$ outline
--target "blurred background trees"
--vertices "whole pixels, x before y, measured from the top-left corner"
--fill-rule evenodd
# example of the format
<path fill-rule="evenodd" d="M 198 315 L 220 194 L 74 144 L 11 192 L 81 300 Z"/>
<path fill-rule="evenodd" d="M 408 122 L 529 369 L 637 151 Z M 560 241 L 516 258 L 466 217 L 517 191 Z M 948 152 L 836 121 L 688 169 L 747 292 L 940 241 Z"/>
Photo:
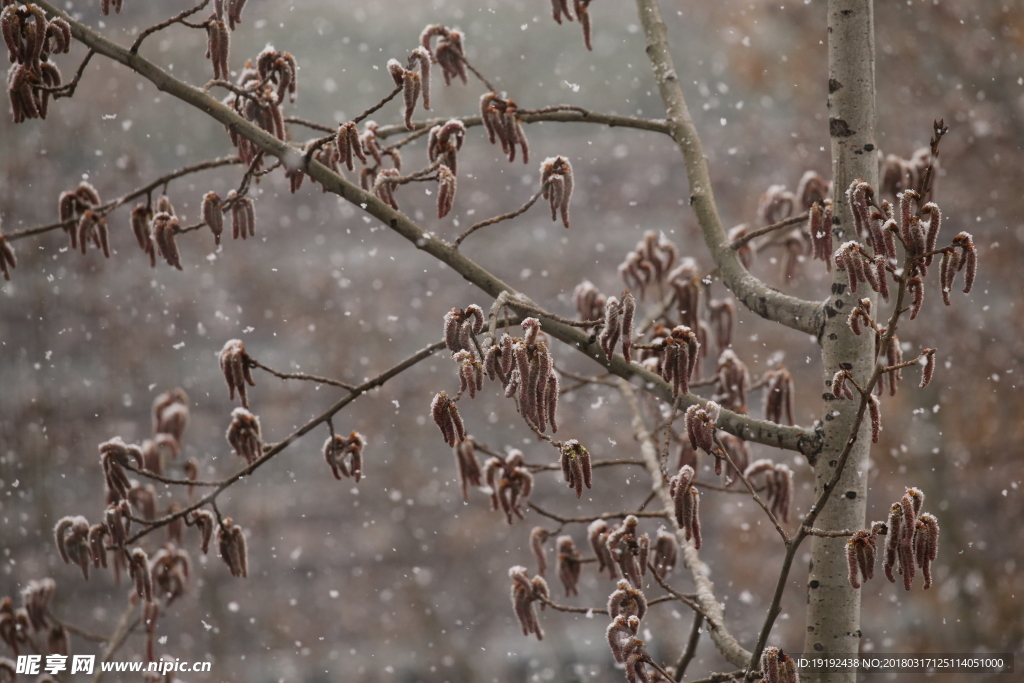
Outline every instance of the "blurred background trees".
<path fill-rule="evenodd" d="M 14 595 L 33 577 L 57 578 L 56 611 L 92 631 L 110 630 L 126 591 L 103 573 L 86 584 L 58 558 L 49 533 L 58 517 L 95 509 L 104 484 L 94 447 L 115 435 L 136 443 L 149 433 L 151 399 L 176 385 L 189 391 L 192 418 L 184 438 L 185 454 L 222 476 L 238 467 L 223 440 L 231 409 L 215 359 L 225 340 L 240 337 L 252 354 L 272 367 L 362 381 L 440 338 L 442 316 L 452 307 L 490 303 L 454 273 L 309 183 L 293 197 L 280 173 L 256 186 L 257 239 L 213 249 L 210 238 L 179 241 L 186 272 L 150 266 L 134 245 L 126 213 L 112 216 L 113 259 L 70 252 L 59 233 L 18 242 L 19 267 L 0 291 L 0 595 Z M 522 639 L 508 600 L 508 566 L 529 563 L 528 531 L 539 519 L 507 525 L 478 492 L 462 503 L 452 455 L 426 413 L 432 395 L 454 381 L 451 361 L 437 355 L 348 407 L 334 426 L 367 435 L 365 478 L 358 486 L 326 477 L 319 430 L 223 496 L 219 506 L 249 530 L 250 579 L 234 580 L 220 562 L 198 557 L 191 592 L 163 617 L 164 651 L 182 659 L 215 659 L 215 678 L 262 680 L 615 680 L 601 618 L 544 612 L 544 642 Z M 939 372 L 927 390 L 905 390 L 887 403 L 882 441 L 872 449 L 868 519 L 880 519 L 908 485 L 924 488 L 944 530 L 933 590 L 908 592 L 876 579 L 863 589 L 863 647 L 896 652 L 1020 651 L 1022 642 L 1020 492 L 1022 317 L 1019 310 L 1024 120 L 1024 10 L 1020 2 L 916 1 L 876 6 L 880 152 L 907 157 L 928 141 L 933 118 L 949 123 L 936 190 L 948 231 L 972 231 L 984 266 L 973 294 L 946 310 L 933 295 L 903 342 L 939 348 Z M 578 26 L 553 24 L 545 1 L 410 0 L 282 3 L 248 0 L 245 27 L 232 35 L 234 68 L 270 43 L 297 56 L 301 82 L 295 115 L 331 125 L 348 120 L 393 89 L 384 64 L 409 52 L 428 22 L 462 27 L 470 61 L 526 107 L 563 103 L 627 115 L 663 116 L 632 3 L 594 3 L 594 52 L 584 50 Z M 829 172 L 824 12 L 819 2 L 758 6 L 731 0 L 700 3 L 662 2 L 679 73 L 708 155 L 721 213 L 728 225 L 755 221 L 758 198 L 773 183 L 794 187 L 805 169 Z M 555 312 L 572 315 L 572 290 L 585 277 L 609 294 L 623 289 L 616 267 L 646 230 L 661 231 L 707 272 L 711 265 L 686 199 L 681 158 L 660 135 L 588 125 L 543 123 L 526 128 L 535 158 L 564 154 L 577 171 L 571 231 L 549 221 L 541 208 L 468 241 L 463 250 Z M 86 178 L 110 198 L 181 166 L 232 152 L 222 127 L 103 58 L 90 62 L 75 97 L 52 103 L 48 120 L 18 124 L 0 116 L 0 215 L 7 233 L 56 220 L 57 196 Z M 703 505 L 706 546 L 702 549 L 737 639 L 754 642 L 777 574 L 778 545 L 760 510 L 744 497 L 708 492 Z M 402 210 L 450 240 L 475 221 L 519 207 L 538 187 L 537 164 L 506 164 L 474 128 L 460 159 L 460 195 L 446 223 L 432 220 L 435 197 L 405 191 Z M 733 345 L 757 376 L 783 362 L 795 376 L 797 425 L 820 418 L 817 344 L 741 310 Z M 585 433 L 593 457 L 637 457 L 628 416 L 616 393 L 587 388 L 563 397 L 566 433 Z M 262 376 L 251 391 L 266 433 L 286 434 L 337 400 L 336 390 Z M 567 515 L 636 508 L 648 493 L 643 477 L 615 483 L 599 476 L 578 505 L 555 478 L 539 478 L 535 501 Z M 478 440 L 547 460 L 551 452 L 524 430 L 510 402 L 489 392 L 462 408 Z M 149 38 L 142 52 L 189 83 L 209 80 L 203 32 L 174 28 Z M 192 3 L 128 3 L 122 15 L 100 16 L 99 3 L 75 1 L 82 20 L 126 46 L 137 32 Z M 782 250 L 764 250 L 752 269 L 770 284 L 807 298 L 822 299 L 826 273 L 809 261 L 785 279 Z M 800 557 L 771 642 L 796 652 L 803 642 L 805 559 Z M 204 191 L 226 192 L 238 182 L 236 169 L 205 172 L 170 185 L 177 212 L 196 220 Z M 689 614 L 673 608 L 651 613 L 649 650 L 664 661 L 676 657 L 689 627 Z M 482 88 L 456 85 L 433 95 L 438 116 L 475 114 Z M 811 502 L 811 476 L 803 458 L 755 444 L 753 456 L 788 460 L 797 477 L 796 510 Z M 579 605 L 602 605 L 611 584 L 584 568 Z M 568 349 L 554 349 L 558 366 L 589 376 L 598 367 Z M 706 641 L 693 671 L 728 667 Z M 77 45 L 61 64 L 67 78 L 83 54 Z M 383 124 L 401 121 L 397 105 L 376 116 Z"/>

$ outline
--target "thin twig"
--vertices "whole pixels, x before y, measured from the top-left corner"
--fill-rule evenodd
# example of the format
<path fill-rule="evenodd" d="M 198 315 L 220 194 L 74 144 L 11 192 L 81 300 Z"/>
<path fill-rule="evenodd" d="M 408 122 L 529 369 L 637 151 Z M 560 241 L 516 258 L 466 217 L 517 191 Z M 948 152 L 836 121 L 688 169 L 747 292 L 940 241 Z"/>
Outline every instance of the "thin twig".
<path fill-rule="evenodd" d="M 760 497 L 744 472 L 737 467 L 730 453 L 724 446 L 717 435 L 714 438 L 714 442 L 718 450 L 722 452 L 729 465 L 731 466 L 752 497 L 768 516 L 782 538 L 784 543 L 788 543 L 789 537 L 776 516 L 769 507 Z"/>
<path fill-rule="evenodd" d="M 165 21 L 157 24 L 146 29 L 140 33 L 129 49 L 132 54 L 137 53 L 143 41 L 151 34 L 164 29 L 175 23 L 186 23 L 182 20 L 200 11 L 208 5 L 210 0 L 202 0 L 199 5 L 184 11 Z"/>
<path fill-rule="evenodd" d="M 677 599 L 685 604 L 704 619 L 706 619 L 707 615 L 694 599 L 675 590 L 665 582 L 663 578 L 658 573 L 655 566 L 649 562 L 648 568 L 661 588 Z"/>
<path fill-rule="evenodd" d="M 644 466 L 644 462 L 630 459 L 608 459 L 606 460 L 595 460 L 591 463 L 592 468 L 626 465 L 637 466 Z M 541 465 L 525 465 L 532 472 L 561 470 L 561 465 L 558 463 L 549 463 Z"/>
<path fill-rule="evenodd" d="M 694 657 L 698 646 L 701 633 L 701 626 L 703 622 L 703 615 L 695 612 L 689 637 L 686 646 L 679 659 L 674 667 L 673 678 L 677 683 L 681 681 L 690 663 Z"/>
<path fill-rule="evenodd" d="M 652 480 L 652 489 L 660 499 L 664 510 L 679 538 L 685 566 L 689 569 L 696 588 L 695 599 L 703 611 L 711 629 L 711 638 L 717 649 L 731 662 L 745 661 L 749 659 L 750 653 L 742 647 L 725 626 L 722 606 L 715 595 L 710 577 L 711 573 L 691 541 L 686 540 L 674 516 L 674 501 L 670 495 L 667 483 L 661 473 L 657 449 L 652 436 L 645 424 L 638 399 L 632 386 L 624 378 L 620 383 L 620 391 L 632 415 L 632 427 Z"/>
<path fill-rule="evenodd" d="M 201 171 L 228 165 L 240 164 L 240 159 L 236 157 L 223 157 L 184 167 L 161 177 L 117 199 L 97 207 L 95 211 L 105 216 L 120 206 L 140 196 L 149 194 L 156 188 L 182 176 Z M 69 220 L 21 230 L 6 234 L 7 241 L 14 241 L 73 225 L 77 219 L 69 219 Z"/>
<path fill-rule="evenodd" d="M 453 246 L 457 249 L 467 237 L 478 230 L 491 225 L 520 216 L 532 207 L 542 195 L 544 188 L 540 188 L 522 207 L 511 212 L 494 217 L 475 224 L 463 233 L 454 241 Z"/>
<path fill-rule="evenodd" d="M 853 530 L 826 530 L 813 527 L 804 527 L 803 530 L 807 535 L 825 538 L 836 538 L 849 537 L 854 535 L 857 532 Z"/>
<path fill-rule="evenodd" d="M 96 667 L 92 683 L 98 683 L 102 681 L 105 668 L 102 664 L 111 660 L 130 634 L 140 622 L 142 618 L 132 619 L 136 606 L 129 602 L 108 642 L 107 647 L 99 659 L 100 666 Z"/>
<path fill-rule="evenodd" d="M 763 227 L 741 236 L 736 239 L 730 244 L 730 248 L 735 251 L 739 249 L 752 240 L 763 235 L 785 228 L 808 222 L 809 217 L 809 213 L 806 212 L 802 214 L 784 219 L 773 224 Z"/>
<path fill-rule="evenodd" d="M 138 532 L 128 539 L 125 543 L 132 544 L 155 529 L 166 525 L 185 516 L 191 512 L 213 502 L 225 490 L 238 481 L 250 475 L 257 469 L 283 451 L 294 442 L 327 420 L 361 395 L 383 384 L 390 379 L 432 355 L 438 350 L 445 348 L 445 342 L 437 342 L 423 349 L 389 369 L 353 388 L 352 392 L 340 400 L 319 416 L 309 421 L 287 437 L 264 452 L 262 456 L 246 467 L 223 481 L 215 490 L 188 506 L 174 513 L 152 521 L 151 526 Z"/>
<path fill-rule="evenodd" d="M 609 372 L 604 374 L 592 377 L 588 377 L 574 373 L 559 367 L 556 363 L 553 367 L 559 374 L 567 378 L 575 380 L 578 382 L 588 384 L 599 384 L 605 386 L 613 387 L 616 385 L 613 382 L 603 379 L 609 376 Z"/>
<path fill-rule="evenodd" d="M 286 373 L 275 370 L 267 366 L 255 359 L 250 358 L 250 364 L 282 379 L 295 379 L 315 382 L 319 384 L 325 384 L 342 388 L 353 392 L 356 388 L 351 384 L 329 378 L 321 377 L 305 373 Z"/>
<path fill-rule="evenodd" d="M 336 129 L 331 127 L 294 116 L 284 117 L 284 123 L 292 123 L 304 126 L 311 129 L 327 133 L 334 133 Z"/>
<path fill-rule="evenodd" d="M 459 56 L 464 65 L 473 73 L 476 78 L 482 82 L 489 91 L 493 93 L 497 91 L 487 78 L 471 64 L 465 56 L 460 54 Z"/>
<path fill-rule="evenodd" d="M 89 641 L 100 643 L 106 643 L 111 641 L 112 636 L 103 635 L 92 632 L 71 623 L 63 620 L 57 617 L 51 612 L 47 610 L 47 619 L 55 622 L 64 628 L 69 632 L 79 637 Z"/>
<path fill-rule="evenodd" d="M 540 507 L 535 502 L 530 502 L 529 507 L 539 514 L 549 518 L 562 524 L 579 523 L 590 523 L 598 520 L 621 519 L 631 515 L 638 517 L 659 518 L 666 518 L 668 515 L 664 512 L 658 512 L 630 511 L 611 513 L 604 513 L 592 516 L 576 517 L 563 517 L 550 512 Z"/>
<path fill-rule="evenodd" d="M 90 49 L 79 66 L 73 78 L 70 82 L 56 86 L 47 86 L 39 87 L 38 90 L 47 91 L 53 93 L 54 99 L 59 99 L 73 96 L 81 79 L 85 69 L 91 59 L 94 55 L 95 51 Z"/>

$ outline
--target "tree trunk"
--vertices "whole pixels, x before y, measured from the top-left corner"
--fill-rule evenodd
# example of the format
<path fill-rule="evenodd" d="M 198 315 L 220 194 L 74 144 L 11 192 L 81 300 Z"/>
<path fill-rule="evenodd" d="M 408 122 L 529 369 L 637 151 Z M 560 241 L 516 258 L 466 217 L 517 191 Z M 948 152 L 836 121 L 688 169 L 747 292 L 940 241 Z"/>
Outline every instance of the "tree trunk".
<path fill-rule="evenodd" d="M 854 179 L 860 178 L 877 188 L 878 165 L 875 138 L 874 39 L 872 0 L 828 0 L 829 122 L 833 163 L 834 246 L 858 237 L 850 228 L 852 220 L 844 193 Z M 858 299 L 875 295 L 865 287 L 856 294 L 850 293 L 846 273 L 835 269 L 821 340 L 824 375 L 824 448 L 814 464 L 817 496 L 833 474 L 837 459 L 851 433 L 859 401 L 831 398 L 831 378 L 842 366 L 851 369 L 857 382 L 863 386 L 875 368 L 874 334 L 853 335 L 846 318 Z M 860 634 L 860 593 L 849 585 L 844 538 L 813 538 L 808 586 L 807 631 L 804 651 L 809 654 L 858 653 Z M 870 446 L 870 424 L 866 419 L 855 436 L 856 441 L 837 487 L 815 525 L 827 529 L 859 529 L 865 527 L 867 462 Z M 856 673 L 806 673 L 801 679 L 807 681 L 856 681 Z"/>

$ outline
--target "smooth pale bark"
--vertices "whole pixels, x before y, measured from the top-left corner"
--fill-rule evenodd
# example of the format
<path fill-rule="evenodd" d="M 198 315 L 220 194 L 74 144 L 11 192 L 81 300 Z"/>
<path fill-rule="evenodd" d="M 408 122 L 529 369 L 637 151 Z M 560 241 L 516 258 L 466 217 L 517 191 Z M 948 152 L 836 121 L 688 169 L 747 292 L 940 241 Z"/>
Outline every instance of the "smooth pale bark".
<path fill-rule="evenodd" d="M 857 239 L 844 193 L 853 180 L 860 178 L 877 188 L 878 164 L 875 143 L 875 111 L 873 9 L 871 0 L 828 0 L 829 125 L 833 163 L 834 243 L 837 247 L 847 240 Z M 855 378 L 863 387 L 874 369 L 874 335 L 853 335 L 846 318 L 858 299 L 874 294 L 864 284 L 857 294 L 850 293 L 846 273 L 834 268 L 831 292 L 825 308 L 825 323 L 821 339 L 824 379 L 824 448 L 814 464 L 817 496 L 834 473 L 837 459 L 851 433 L 857 417 L 858 400 L 833 400 L 830 393 L 832 375 L 843 366 L 852 370 Z M 860 592 L 849 585 L 845 551 L 846 539 L 813 537 L 811 541 L 811 563 L 809 572 L 805 653 L 858 653 L 860 645 Z M 866 419 L 860 427 L 840 482 L 817 521 L 817 526 L 826 529 L 859 529 L 865 526 L 867 463 L 871 443 L 870 425 Z M 802 674 L 803 681 L 856 681 L 856 673 Z"/>
<path fill-rule="evenodd" d="M 620 389 L 632 413 L 632 427 L 647 469 L 652 479 L 652 491 L 656 493 L 664 510 L 668 513 L 676 532 L 685 567 L 689 569 L 695 585 L 694 597 L 709 621 L 708 633 L 712 641 L 726 660 L 738 667 L 745 667 L 752 654 L 742 647 L 725 626 L 723 607 L 714 594 L 714 584 L 710 581 L 711 570 L 701 559 L 692 541 L 687 540 L 684 532 L 675 521 L 675 503 L 669 492 L 668 482 L 663 477 L 659 455 L 652 436 L 644 423 L 633 387 L 624 379 L 619 381 Z"/>

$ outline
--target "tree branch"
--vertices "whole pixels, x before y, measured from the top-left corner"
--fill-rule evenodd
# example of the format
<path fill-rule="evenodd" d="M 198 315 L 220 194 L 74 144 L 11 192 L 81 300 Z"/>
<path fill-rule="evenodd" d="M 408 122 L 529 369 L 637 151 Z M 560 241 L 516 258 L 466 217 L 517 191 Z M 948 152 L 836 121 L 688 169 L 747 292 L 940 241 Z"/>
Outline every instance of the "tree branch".
<path fill-rule="evenodd" d="M 719 268 L 724 283 L 750 310 L 763 317 L 800 331 L 817 336 L 824 321 L 822 305 L 818 302 L 805 301 L 778 292 L 756 278 L 742 265 L 738 253 L 731 248 L 716 207 L 706 157 L 689 111 L 669 49 L 665 24 L 661 18 L 657 0 L 637 0 L 639 18 L 646 37 L 647 51 L 668 117 L 670 133 L 684 157 L 690 189 L 690 201 L 712 257 Z"/>
<path fill-rule="evenodd" d="M 114 210 L 135 198 L 148 194 L 157 188 L 168 183 L 173 180 L 192 173 L 228 165 L 233 165 L 241 163 L 239 157 L 222 157 L 187 166 L 162 176 L 129 193 L 98 207 L 99 212 L 106 216 Z M 24 229 L 7 234 L 6 239 L 11 242 L 69 226 L 74 224 L 78 219 L 71 219 L 64 221 Z"/>
<path fill-rule="evenodd" d="M 48 0 L 40 0 L 39 5 L 51 13 L 64 17 L 71 27 L 74 37 L 99 53 L 127 66 L 151 82 L 159 89 L 197 108 L 248 139 L 265 152 L 280 159 L 290 168 L 298 168 L 315 180 L 326 190 L 358 206 L 426 253 L 443 262 L 464 278 L 492 297 L 508 291 L 508 306 L 518 311 L 517 301 L 539 311 L 532 301 L 461 253 L 449 243 L 423 230 L 407 216 L 314 160 L 304 160 L 302 152 L 247 121 L 230 108 L 201 90 L 178 80 L 146 59 L 114 43 L 57 9 Z M 594 359 L 618 376 L 626 378 L 639 377 L 650 391 L 668 402 L 673 400 L 671 388 L 663 379 L 637 364 L 628 364 L 619 355 L 609 360 L 601 350 L 596 338 L 546 315 L 537 314 L 545 332 Z M 723 410 L 717 426 L 746 440 L 801 452 L 806 455 L 815 454 L 820 447 L 820 438 L 814 431 L 770 423 Z M 704 400 L 691 394 L 678 398 L 681 410 Z M 553 112 L 550 116 L 582 116 L 577 112 Z M 721 248 L 732 253 L 724 242 Z"/>
<path fill-rule="evenodd" d="M 714 594 L 714 588 L 709 578 L 711 570 L 703 562 L 692 542 L 687 541 L 675 521 L 673 500 L 669 493 L 667 483 L 662 475 L 656 446 L 650 433 L 644 424 L 639 404 L 632 386 L 626 380 L 620 380 L 619 388 L 633 416 L 632 426 L 652 480 L 652 489 L 660 497 L 663 507 L 676 529 L 686 566 L 690 569 L 696 588 L 696 601 L 703 611 L 711 628 L 711 638 L 722 655 L 735 666 L 744 666 L 752 654 L 744 649 L 725 627 L 723 609 Z"/>
<path fill-rule="evenodd" d="M 445 342 L 437 342 L 425 348 L 384 372 L 357 386 L 346 396 L 340 400 L 319 416 L 309 421 L 283 440 L 275 444 L 264 452 L 262 456 L 246 467 L 224 480 L 211 492 L 194 503 L 175 513 L 150 521 L 150 526 L 138 532 L 127 540 L 125 544 L 132 544 L 155 529 L 181 518 L 193 511 L 213 502 L 226 489 L 248 475 L 283 451 L 295 441 L 330 419 L 335 414 L 361 395 L 372 389 L 382 385 L 388 380 L 445 347 Z"/>

